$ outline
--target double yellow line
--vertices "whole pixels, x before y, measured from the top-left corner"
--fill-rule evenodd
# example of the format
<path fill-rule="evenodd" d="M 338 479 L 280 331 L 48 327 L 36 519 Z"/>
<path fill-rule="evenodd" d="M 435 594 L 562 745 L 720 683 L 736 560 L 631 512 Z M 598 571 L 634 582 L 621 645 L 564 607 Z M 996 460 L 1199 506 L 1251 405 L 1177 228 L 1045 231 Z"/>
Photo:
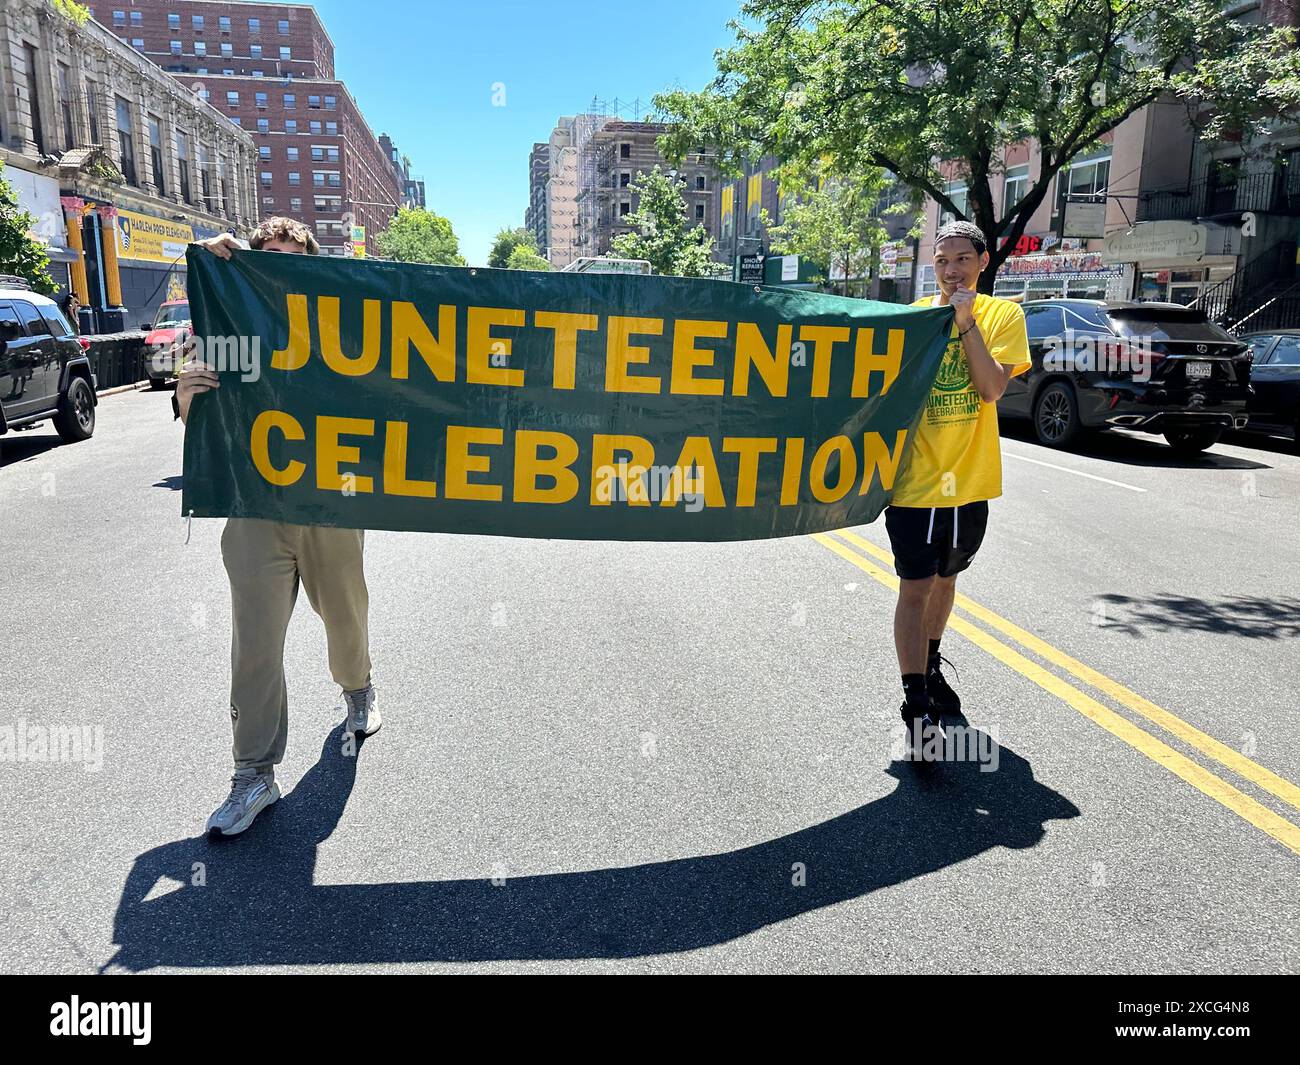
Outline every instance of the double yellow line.
<path fill-rule="evenodd" d="M 1053 672 L 1024 655 L 986 630 L 993 630 L 1171 734 L 1194 749 L 1300 811 L 1300 788 L 1117 682 L 1063 652 L 992 611 L 957 593 L 948 627 L 1154 761 L 1300 855 L 1300 828 Z M 872 558 L 892 567 L 893 555 L 851 531 L 841 529 L 836 535 L 814 534 L 812 538 L 890 589 L 897 590 L 899 578 L 872 562 Z M 983 623 L 983 629 L 962 614 Z"/>

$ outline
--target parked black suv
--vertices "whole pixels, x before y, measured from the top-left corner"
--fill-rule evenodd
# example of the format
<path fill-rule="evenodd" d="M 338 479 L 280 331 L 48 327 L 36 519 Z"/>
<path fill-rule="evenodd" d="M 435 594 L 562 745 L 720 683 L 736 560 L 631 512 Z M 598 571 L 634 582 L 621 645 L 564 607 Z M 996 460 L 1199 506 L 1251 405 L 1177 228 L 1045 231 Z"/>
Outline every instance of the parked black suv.
<path fill-rule="evenodd" d="M 55 301 L 32 291 L 23 279 L 0 274 L 0 434 L 50 417 L 60 436 L 67 441 L 87 440 L 94 432 L 97 395 L 87 353 L 89 342 L 75 334 Z"/>
<path fill-rule="evenodd" d="M 1250 383 L 1250 352 L 1248 346 L 1208 320 L 1204 311 L 1176 304 L 1120 302 L 1073 299 L 1047 299 L 1023 303 L 1031 351 L 1032 370 L 1012 380 L 998 405 L 1000 413 L 1031 418 L 1040 443 L 1054 447 L 1068 447 L 1086 430 L 1121 427 L 1162 434 L 1173 448 L 1184 453 L 1200 452 L 1216 443 L 1225 430 L 1245 426 Z"/>

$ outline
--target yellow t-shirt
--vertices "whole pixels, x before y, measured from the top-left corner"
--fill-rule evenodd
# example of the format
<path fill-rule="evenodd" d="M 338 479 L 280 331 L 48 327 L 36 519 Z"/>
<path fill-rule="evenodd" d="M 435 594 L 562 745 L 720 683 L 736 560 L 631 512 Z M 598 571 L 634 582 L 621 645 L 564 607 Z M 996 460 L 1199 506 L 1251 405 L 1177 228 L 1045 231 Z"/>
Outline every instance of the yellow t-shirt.
<path fill-rule="evenodd" d="M 950 340 L 913 440 L 910 459 L 897 480 L 892 505 L 912 507 L 953 507 L 1002 495 L 1002 472 L 996 403 L 983 402 L 971 378 L 964 349 L 954 324 Z M 973 317 L 994 360 L 1014 366 L 1013 375 L 1024 373 L 1031 367 L 1024 313 L 1019 303 L 978 293 L 973 306 Z M 914 301 L 913 306 L 937 306 L 937 296 Z"/>

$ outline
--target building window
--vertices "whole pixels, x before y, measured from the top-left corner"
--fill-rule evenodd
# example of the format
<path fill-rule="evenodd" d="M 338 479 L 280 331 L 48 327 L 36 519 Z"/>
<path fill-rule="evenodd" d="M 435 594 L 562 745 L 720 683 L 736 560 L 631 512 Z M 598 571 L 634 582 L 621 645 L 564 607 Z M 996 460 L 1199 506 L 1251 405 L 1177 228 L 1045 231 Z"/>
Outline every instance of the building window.
<path fill-rule="evenodd" d="M 115 97 L 117 132 L 120 167 L 127 182 L 132 185 L 138 185 L 134 161 L 132 126 L 129 102 L 121 97 Z"/>
<path fill-rule="evenodd" d="M 222 75 L 234 75 L 235 73 L 234 68 L 222 68 Z"/>
<path fill-rule="evenodd" d="M 183 201 L 187 203 L 192 201 L 189 174 L 188 147 L 188 137 L 183 131 L 176 131 L 176 145 L 178 165 L 180 193 Z"/>
<path fill-rule="evenodd" d="M 630 181 L 630 172 L 621 172 L 619 179 L 619 186 L 624 188 L 629 187 Z"/>
<path fill-rule="evenodd" d="M 324 98 L 324 107 L 328 110 L 336 110 L 336 97 L 332 95 L 326 95 Z"/>
<path fill-rule="evenodd" d="M 203 41 L 194 41 L 194 52 L 195 56 L 200 57 L 206 56 L 206 43 Z"/>
<path fill-rule="evenodd" d="M 285 93 L 283 96 L 283 105 L 285 109 L 296 109 L 296 94 L 290 93 Z"/>
<path fill-rule="evenodd" d="M 288 35 L 289 31 L 289 20 L 278 20 L 277 28 L 279 35 Z"/>
<path fill-rule="evenodd" d="M 173 13 L 167 15 L 169 30 L 180 30 L 180 15 Z"/>
<path fill-rule="evenodd" d="M 1071 162 L 1068 167 L 1059 172 L 1056 180 L 1057 188 L 1057 214 L 1063 214 L 1066 202 L 1105 203 L 1109 177 L 1110 153 L 1107 149 L 1104 155 L 1095 155 Z"/>
<path fill-rule="evenodd" d="M 327 161 L 338 163 L 339 159 L 339 150 L 337 146 L 327 146 L 326 151 L 326 157 Z"/>
<path fill-rule="evenodd" d="M 226 94 L 228 107 L 235 108 L 239 106 L 240 100 L 238 91 L 228 90 Z"/>
<path fill-rule="evenodd" d="M 269 161 L 271 157 L 271 148 L 268 146 L 259 146 L 259 155 L 260 159 Z"/>
<path fill-rule="evenodd" d="M 702 202 L 695 205 L 695 220 L 699 222 L 703 222 L 705 218 L 705 206 Z"/>
<path fill-rule="evenodd" d="M 125 10 L 114 10 L 112 13 L 112 19 L 114 27 L 125 27 L 126 23 L 126 14 Z"/>
<path fill-rule="evenodd" d="M 297 133 L 297 121 L 294 119 L 286 119 L 285 124 L 285 132 L 292 134 Z"/>
<path fill-rule="evenodd" d="M 314 145 L 311 148 L 311 156 L 313 161 L 324 161 L 324 146 Z"/>
<path fill-rule="evenodd" d="M 231 29 L 231 20 L 229 16 L 219 16 L 219 29 L 221 33 L 226 34 L 230 33 Z"/>
<path fill-rule="evenodd" d="M 299 160 L 299 149 L 296 147 L 288 147 L 286 150 L 286 157 L 288 161 L 295 162 Z"/>
<path fill-rule="evenodd" d="M 153 179 L 159 196 L 164 196 L 166 192 L 166 184 L 163 169 L 162 144 L 160 120 L 155 116 L 149 115 L 148 120 L 148 131 Z"/>
<path fill-rule="evenodd" d="M 76 136 L 73 109 L 73 99 L 70 84 L 70 67 L 66 64 L 58 63 L 61 111 L 62 115 L 65 147 L 69 149 L 75 147 Z"/>
<path fill-rule="evenodd" d="M 309 109 L 321 109 L 321 97 L 318 95 L 308 95 L 308 105 Z"/>
<path fill-rule="evenodd" d="M 1029 165 L 1025 164 L 1007 169 L 1004 181 L 1004 190 L 1002 212 L 1002 218 L 1008 217 L 1017 203 L 1022 199 L 1029 189 Z"/>
<path fill-rule="evenodd" d="M 266 92 L 255 92 L 255 104 L 258 109 L 266 109 L 268 102 L 268 97 Z"/>
<path fill-rule="evenodd" d="M 630 212 L 630 203 L 625 201 L 619 204 L 619 216 L 622 217 L 627 216 Z"/>
<path fill-rule="evenodd" d="M 262 57 L 262 46 L 257 43 L 252 43 L 250 46 L 250 58 L 260 60 Z"/>
<path fill-rule="evenodd" d="M 325 187 L 325 173 L 318 171 L 313 171 L 313 186 L 321 188 Z"/>
<path fill-rule="evenodd" d="M 271 186 L 273 178 L 272 172 L 268 171 L 260 171 L 260 179 L 262 186 L 267 187 Z"/>
<path fill-rule="evenodd" d="M 963 216 L 967 216 L 968 208 L 968 187 L 964 181 L 949 182 L 944 189 L 946 194 Z M 955 219 L 955 215 L 945 210 L 940 213 L 940 224 Z"/>
<path fill-rule="evenodd" d="M 182 54 L 182 42 L 179 40 L 170 40 L 170 51 L 172 55 L 178 56 Z"/>
<path fill-rule="evenodd" d="M 98 111 L 99 108 L 98 86 L 88 79 L 85 83 L 86 88 L 90 138 L 91 144 L 101 144 Z"/>
<path fill-rule="evenodd" d="M 288 184 L 291 186 L 300 186 L 300 172 L 292 171 L 288 173 Z"/>
<path fill-rule="evenodd" d="M 257 131 L 260 133 L 269 133 L 269 120 L 265 118 L 257 118 Z"/>
<path fill-rule="evenodd" d="M 260 34 L 260 18 L 248 18 L 248 30 L 250 34 Z"/>
<path fill-rule="evenodd" d="M 229 58 L 233 56 L 233 46 L 231 42 L 223 41 L 221 44 L 221 53 L 223 57 Z"/>
<path fill-rule="evenodd" d="M 130 14 L 130 23 L 133 28 L 142 28 L 142 12 L 138 11 L 132 11 Z"/>
<path fill-rule="evenodd" d="M 631 154 L 631 144 L 625 142 L 620 144 L 620 158 L 629 159 Z"/>
<path fill-rule="evenodd" d="M 297 214 L 301 213 L 302 207 L 302 202 L 300 198 L 296 197 L 291 197 L 289 201 L 290 209 L 293 213 Z"/>
<path fill-rule="evenodd" d="M 211 187 L 210 172 L 211 166 L 207 151 L 204 147 L 200 146 L 198 152 L 199 181 L 202 195 L 202 206 L 206 209 L 211 210 Z"/>
<path fill-rule="evenodd" d="M 139 38 L 132 38 L 131 43 L 132 47 L 143 53 L 145 48 L 145 43 L 143 39 Z"/>
<path fill-rule="evenodd" d="M 337 123 L 332 121 L 325 122 L 325 133 L 332 136 L 337 134 Z"/>
<path fill-rule="evenodd" d="M 204 16 L 200 15 L 192 15 L 192 28 L 194 32 L 202 32 L 204 29 Z"/>
<path fill-rule="evenodd" d="M 702 191 L 706 190 L 706 179 L 704 175 L 697 175 L 696 180 L 696 190 Z"/>
<path fill-rule="evenodd" d="M 238 116 L 230 116 L 229 121 L 236 126 L 242 126 L 242 119 Z"/>
<path fill-rule="evenodd" d="M 289 46 L 279 46 L 279 56 L 281 61 L 289 61 L 291 58 L 291 50 Z"/>
<path fill-rule="evenodd" d="M 311 121 L 309 125 L 310 132 L 313 134 L 321 134 L 321 121 Z"/>
<path fill-rule="evenodd" d="M 251 76 L 259 78 L 263 76 L 263 71 L 259 69 L 255 69 L 251 71 Z"/>

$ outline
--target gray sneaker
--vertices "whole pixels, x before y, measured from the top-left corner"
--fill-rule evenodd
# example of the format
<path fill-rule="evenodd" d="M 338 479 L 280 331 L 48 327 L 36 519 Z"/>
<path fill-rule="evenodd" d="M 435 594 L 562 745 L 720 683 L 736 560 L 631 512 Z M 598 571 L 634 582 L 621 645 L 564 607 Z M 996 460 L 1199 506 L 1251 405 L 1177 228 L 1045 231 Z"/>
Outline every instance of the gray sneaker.
<path fill-rule="evenodd" d="M 211 816 L 207 823 L 207 832 L 221 836 L 231 836 L 244 832 L 261 811 L 276 802 L 281 794 L 272 770 L 239 769 L 231 777 L 232 785 L 230 795 Z"/>
<path fill-rule="evenodd" d="M 344 691 L 345 704 L 347 708 L 347 721 L 345 731 L 349 734 L 371 735 L 380 729 L 382 721 L 377 705 L 377 699 L 373 686 L 369 684 L 366 688 L 355 691 Z"/>

